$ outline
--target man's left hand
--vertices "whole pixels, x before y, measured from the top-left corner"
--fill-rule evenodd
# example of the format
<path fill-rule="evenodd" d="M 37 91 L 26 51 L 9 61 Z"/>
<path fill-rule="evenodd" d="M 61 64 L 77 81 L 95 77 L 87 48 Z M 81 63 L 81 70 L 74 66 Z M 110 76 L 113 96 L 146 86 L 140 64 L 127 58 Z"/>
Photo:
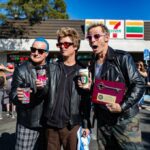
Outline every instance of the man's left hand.
<path fill-rule="evenodd" d="M 44 85 L 42 81 L 38 79 L 37 78 L 35 82 L 37 89 L 40 89 L 44 88 Z"/>
<path fill-rule="evenodd" d="M 115 113 L 120 113 L 122 110 L 120 104 L 116 103 L 112 103 L 110 104 L 106 104 L 106 106 L 109 110 L 110 112 Z"/>

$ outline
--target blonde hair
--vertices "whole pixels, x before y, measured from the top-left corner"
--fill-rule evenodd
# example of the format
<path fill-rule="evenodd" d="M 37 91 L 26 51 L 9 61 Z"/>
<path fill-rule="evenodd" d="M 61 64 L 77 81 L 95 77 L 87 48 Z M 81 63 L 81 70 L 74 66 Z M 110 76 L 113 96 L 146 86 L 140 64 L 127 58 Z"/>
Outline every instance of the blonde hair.
<path fill-rule="evenodd" d="M 64 27 L 60 28 L 57 32 L 57 36 L 58 42 L 63 38 L 69 36 L 70 37 L 72 41 L 74 46 L 77 47 L 77 51 L 79 49 L 80 45 L 80 36 L 76 29 L 68 27 Z"/>
<path fill-rule="evenodd" d="M 89 34 L 89 31 L 93 28 L 97 27 L 101 27 L 103 33 L 107 34 L 108 36 L 110 33 L 108 28 L 106 28 L 108 27 L 101 23 L 93 23 L 95 24 L 91 24 L 88 28 L 87 30 L 87 34 Z"/>
<path fill-rule="evenodd" d="M 6 85 L 6 75 L 4 71 L 2 70 L 0 70 L 0 76 L 4 77 L 4 85 Z"/>

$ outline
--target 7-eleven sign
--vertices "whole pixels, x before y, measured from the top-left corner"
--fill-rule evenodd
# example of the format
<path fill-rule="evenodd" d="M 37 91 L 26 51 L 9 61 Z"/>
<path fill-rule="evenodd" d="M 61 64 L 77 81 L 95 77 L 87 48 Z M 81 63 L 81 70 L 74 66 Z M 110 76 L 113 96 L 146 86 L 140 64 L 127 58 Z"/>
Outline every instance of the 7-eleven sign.
<path fill-rule="evenodd" d="M 108 28 L 110 32 L 110 38 L 117 39 L 124 39 L 124 20 L 106 20 L 106 25 Z"/>

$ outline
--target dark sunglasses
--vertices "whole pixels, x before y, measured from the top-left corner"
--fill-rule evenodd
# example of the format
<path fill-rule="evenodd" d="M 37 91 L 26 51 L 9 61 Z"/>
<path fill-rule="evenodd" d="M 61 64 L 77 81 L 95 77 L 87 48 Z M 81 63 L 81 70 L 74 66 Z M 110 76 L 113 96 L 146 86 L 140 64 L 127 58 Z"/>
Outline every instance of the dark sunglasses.
<path fill-rule="evenodd" d="M 38 49 L 33 47 L 29 48 L 31 49 L 31 53 L 35 53 L 37 50 L 39 54 L 42 54 L 47 51 L 43 49 Z"/>
<path fill-rule="evenodd" d="M 60 48 L 61 48 L 63 44 L 64 48 L 68 48 L 72 45 L 74 44 L 70 42 L 64 42 L 62 43 L 57 43 L 56 46 Z"/>
<path fill-rule="evenodd" d="M 90 42 L 92 39 L 93 38 L 95 38 L 93 39 L 98 40 L 100 37 L 106 35 L 104 34 L 95 34 L 93 35 L 87 35 L 86 39 L 87 38 Z"/>

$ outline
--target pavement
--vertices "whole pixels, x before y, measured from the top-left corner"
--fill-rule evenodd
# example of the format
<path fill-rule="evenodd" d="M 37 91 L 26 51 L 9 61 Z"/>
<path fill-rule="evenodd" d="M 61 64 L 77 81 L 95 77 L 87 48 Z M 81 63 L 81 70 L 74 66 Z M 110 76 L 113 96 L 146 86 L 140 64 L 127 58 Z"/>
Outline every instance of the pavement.
<path fill-rule="evenodd" d="M 6 112 L 3 112 L 3 118 L 4 119 L 0 120 L 0 150 L 14 150 L 15 136 L 16 118 L 14 119 L 13 119 L 9 116 L 6 115 Z"/>
<path fill-rule="evenodd" d="M 3 112 L 3 120 L 0 120 L 0 150 L 14 150 L 15 136 L 16 119 L 12 119 L 11 117 L 6 116 L 6 112 Z M 150 106 L 145 105 L 144 109 L 141 109 L 139 115 L 138 115 L 141 121 L 140 127 L 141 125 L 142 134 L 143 144 L 145 148 L 145 150 L 150 150 Z M 90 150 L 99 150 L 97 149 L 96 134 L 96 128 L 95 128 L 93 129 L 92 130 L 91 141 L 90 146 Z"/>

